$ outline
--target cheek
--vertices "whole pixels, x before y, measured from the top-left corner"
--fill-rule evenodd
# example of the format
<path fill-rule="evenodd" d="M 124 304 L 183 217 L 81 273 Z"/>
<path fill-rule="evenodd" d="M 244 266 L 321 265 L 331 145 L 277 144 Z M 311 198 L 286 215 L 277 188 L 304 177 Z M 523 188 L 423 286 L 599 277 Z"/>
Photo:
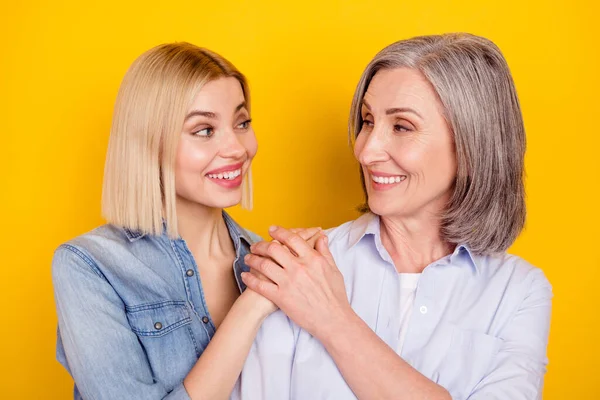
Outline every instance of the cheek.
<path fill-rule="evenodd" d="M 365 135 L 358 135 L 355 141 L 354 150 L 354 155 L 356 159 L 360 162 L 360 155 L 364 146 L 365 142 Z"/>
<path fill-rule="evenodd" d="M 456 166 L 455 153 L 453 145 L 450 141 L 429 141 L 413 140 L 408 139 L 403 143 L 397 143 L 390 147 L 395 150 L 390 152 L 392 157 L 401 168 L 409 174 L 432 178 L 437 176 L 444 177 L 450 175 L 454 176 L 456 172 Z"/>
<path fill-rule="evenodd" d="M 251 160 L 257 153 L 258 147 L 258 143 L 255 135 L 253 131 L 252 131 L 244 135 L 241 140 L 242 145 L 246 150 L 246 152 Z"/>
<path fill-rule="evenodd" d="M 455 179 L 457 166 L 455 148 L 453 142 L 450 138 L 446 138 L 446 140 L 442 141 L 435 149 L 430 156 L 431 158 L 430 162 L 433 167 L 435 167 L 437 174 L 440 180 L 448 184 Z"/>
<path fill-rule="evenodd" d="M 187 143 L 183 140 L 178 144 L 176 163 L 177 174 L 179 175 L 191 173 L 202 173 L 208 165 L 213 157 L 208 146 L 201 146 L 196 143 Z"/>
<path fill-rule="evenodd" d="M 451 143 L 436 143 L 435 146 L 430 146 L 427 150 L 420 153 L 419 161 L 415 160 L 415 164 L 419 164 L 419 171 L 424 177 L 426 181 L 437 186 L 439 185 L 441 191 L 442 187 L 447 189 L 452 183 L 456 176 L 456 157 L 454 149 Z"/>

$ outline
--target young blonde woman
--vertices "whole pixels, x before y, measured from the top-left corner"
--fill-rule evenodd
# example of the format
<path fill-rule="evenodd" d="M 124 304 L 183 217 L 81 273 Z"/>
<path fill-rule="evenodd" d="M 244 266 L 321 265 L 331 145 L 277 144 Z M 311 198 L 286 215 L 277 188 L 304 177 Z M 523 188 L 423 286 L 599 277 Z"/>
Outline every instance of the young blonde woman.
<path fill-rule="evenodd" d="M 246 208 L 251 206 L 250 164 L 257 151 L 257 142 L 251 125 L 249 91 L 245 78 L 232 64 L 217 54 L 186 43 L 160 45 L 141 55 L 126 73 L 117 98 L 106 160 L 102 205 L 107 224 L 61 245 L 54 255 L 52 271 L 59 327 L 57 357 L 75 380 L 74 399 L 215 399 L 228 398 L 261 321 L 276 308 L 270 301 L 250 290 L 244 291 L 241 273 L 248 270 L 243 258 L 257 237 L 236 224 L 222 209 L 243 201 Z M 314 230 L 301 232 L 306 239 Z"/>

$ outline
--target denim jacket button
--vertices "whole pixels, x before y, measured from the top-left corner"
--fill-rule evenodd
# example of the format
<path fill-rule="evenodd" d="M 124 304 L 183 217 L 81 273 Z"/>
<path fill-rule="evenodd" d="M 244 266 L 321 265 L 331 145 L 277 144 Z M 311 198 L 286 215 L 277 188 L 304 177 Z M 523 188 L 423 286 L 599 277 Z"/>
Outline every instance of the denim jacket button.
<path fill-rule="evenodd" d="M 186 274 L 188 277 L 192 277 L 194 275 L 194 271 L 192 269 L 188 269 L 186 272 Z"/>
<path fill-rule="evenodd" d="M 158 330 L 162 329 L 162 324 L 160 322 L 156 322 L 154 325 L 154 327 L 157 331 Z"/>
<path fill-rule="evenodd" d="M 209 322 L 209 318 L 205 316 L 202 318 L 202 322 L 206 324 Z"/>

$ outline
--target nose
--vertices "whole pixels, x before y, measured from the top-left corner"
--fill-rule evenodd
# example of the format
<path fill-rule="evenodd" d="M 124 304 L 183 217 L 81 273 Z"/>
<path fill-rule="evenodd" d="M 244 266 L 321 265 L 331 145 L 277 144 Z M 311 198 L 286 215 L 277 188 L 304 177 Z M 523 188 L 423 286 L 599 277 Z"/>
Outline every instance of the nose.
<path fill-rule="evenodd" d="M 230 130 L 224 133 L 224 139 L 221 144 L 220 153 L 221 157 L 226 158 L 237 159 L 241 159 L 244 155 L 246 153 L 246 149 L 243 144 L 239 135 L 238 135 L 233 131 Z"/>
<path fill-rule="evenodd" d="M 373 164 L 387 161 L 389 158 L 387 146 L 389 146 L 385 133 L 382 129 L 379 129 L 376 124 L 370 132 L 361 132 L 356 143 L 356 156 L 359 162 L 363 165 L 373 165 Z M 361 138 L 360 135 L 366 135 Z"/>

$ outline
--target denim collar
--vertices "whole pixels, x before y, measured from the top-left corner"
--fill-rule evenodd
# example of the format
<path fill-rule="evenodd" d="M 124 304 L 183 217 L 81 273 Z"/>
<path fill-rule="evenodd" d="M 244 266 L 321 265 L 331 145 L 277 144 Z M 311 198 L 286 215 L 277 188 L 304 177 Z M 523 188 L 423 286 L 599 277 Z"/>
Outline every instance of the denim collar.
<path fill-rule="evenodd" d="M 222 214 L 230 235 L 233 241 L 235 246 L 236 252 L 239 256 L 239 249 L 242 239 L 246 242 L 248 246 L 252 244 L 252 240 L 246 231 L 237 224 L 233 219 L 227 212 L 223 211 Z M 148 235 L 141 231 L 137 230 L 133 230 L 125 227 L 123 230 L 127 238 L 130 242 L 134 242 Z M 163 220 L 163 232 L 161 236 L 167 236 L 166 231 L 166 221 Z"/>
<path fill-rule="evenodd" d="M 249 267 L 245 264 L 244 259 L 245 255 L 250 253 L 250 245 L 254 242 L 245 229 L 235 222 L 229 214 L 224 211 L 222 213 L 226 225 L 235 248 L 236 256 L 234 263 L 234 270 L 237 283 L 241 292 L 245 290 L 246 286 L 241 279 L 241 273 L 250 271 Z M 143 238 L 149 235 L 138 230 L 133 230 L 126 228 L 122 228 L 127 238 L 130 242 L 134 242 Z M 158 238 L 169 241 L 171 241 L 167 234 L 166 223 L 163 219 L 163 233 Z M 179 236 L 178 241 L 183 239 Z"/>

